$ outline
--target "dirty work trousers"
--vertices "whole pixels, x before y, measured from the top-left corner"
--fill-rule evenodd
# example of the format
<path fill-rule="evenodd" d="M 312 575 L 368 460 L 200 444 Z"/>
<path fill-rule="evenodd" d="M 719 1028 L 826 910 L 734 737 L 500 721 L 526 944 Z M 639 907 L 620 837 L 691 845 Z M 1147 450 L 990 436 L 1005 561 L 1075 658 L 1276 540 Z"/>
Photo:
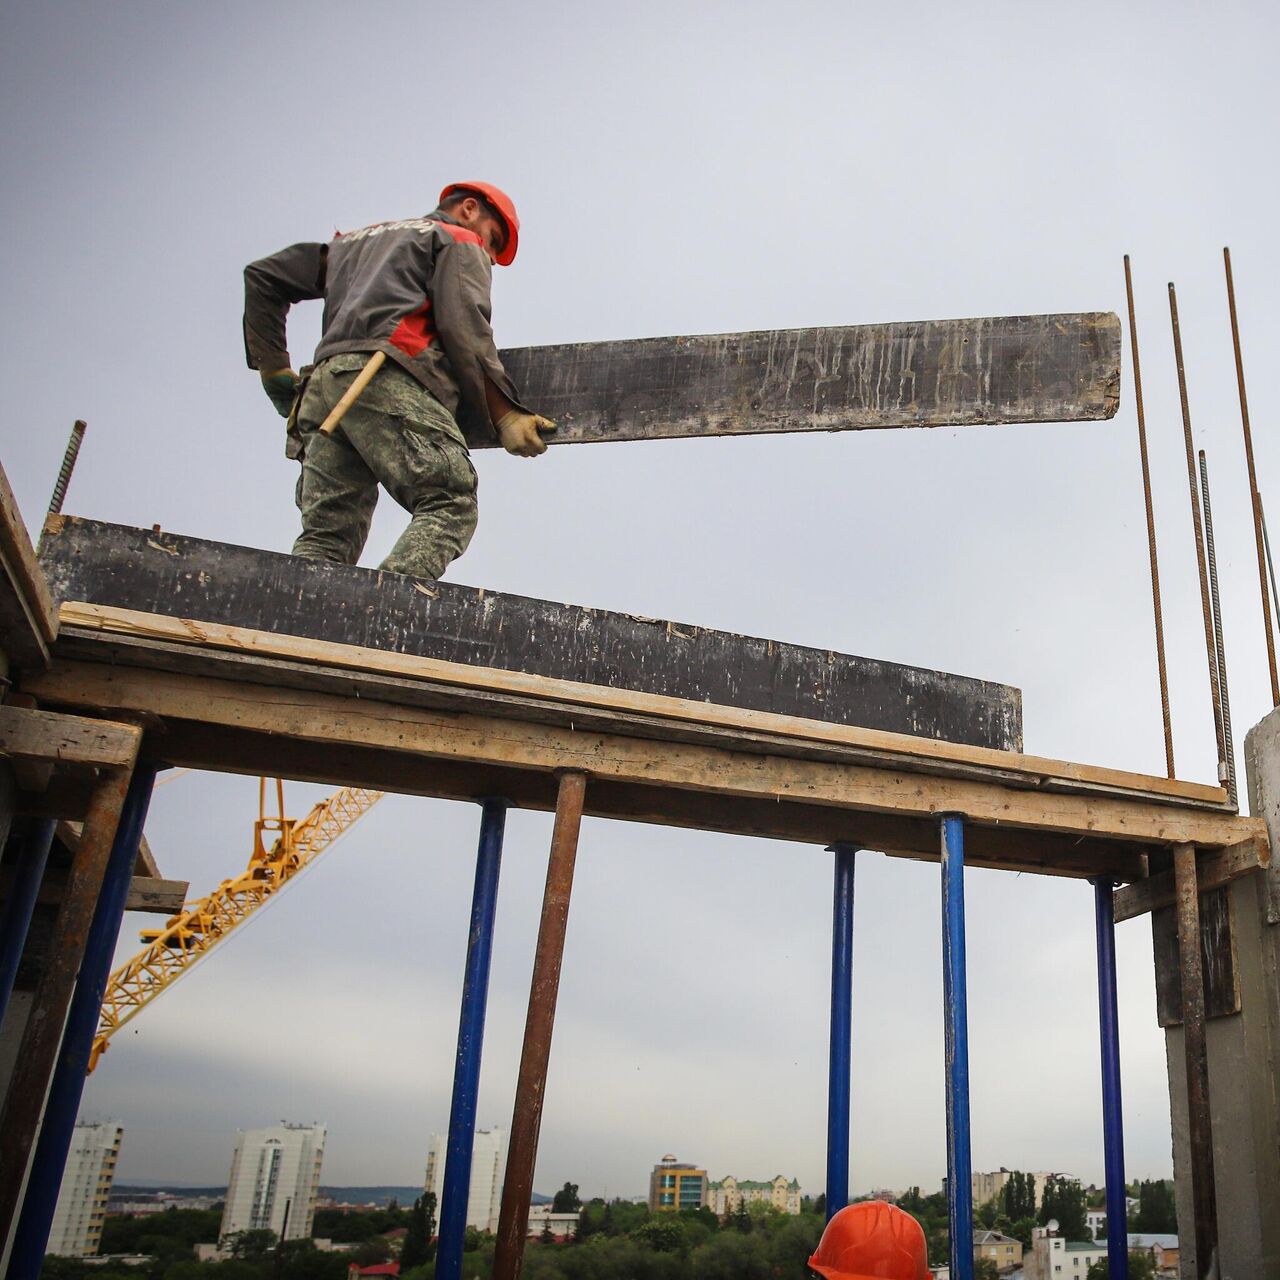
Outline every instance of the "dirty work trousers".
<path fill-rule="evenodd" d="M 464 439 L 451 413 L 418 381 L 390 361 L 381 368 L 331 436 L 322 435 L 317 429 L 366 363 L 368 354 L 347 354 L 322 361 L 310 375 L 298 413 L 298 431 L 289 451 L 301 457 L 302 471 L 295 494 L 304 529 L 293 546 L 293 554 L 305 558 L 355 564 L 367 538 L 380 484 L 413 517 L 380 567 L 388 571 L 435 579 L 467 548 L 477 523 L 477 480 Z"/>

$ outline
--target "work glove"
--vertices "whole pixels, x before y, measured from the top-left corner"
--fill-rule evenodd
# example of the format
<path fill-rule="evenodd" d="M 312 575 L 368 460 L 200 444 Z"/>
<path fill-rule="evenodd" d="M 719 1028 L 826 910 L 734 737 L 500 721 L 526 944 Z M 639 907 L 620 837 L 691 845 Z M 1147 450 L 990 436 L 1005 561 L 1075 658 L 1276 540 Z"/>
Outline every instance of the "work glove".
<path fill-rule="evenodd" d="M 557 430 L 557 423 L 542 416 L 512 408 L 497 422 L 496 427 L 501 444 L 508 453 L 528 457 L 533 457 L 545 452 L 547 446 L 539 433 Z"/>
<path fill-rule="evenodd" d="M 281 416 L 287 419 L 290 415 L 297 393 L 300 380 L 299 375 L 289 367 L 269 372 L 263 369 L 260 374 L 264 390 Z"/>

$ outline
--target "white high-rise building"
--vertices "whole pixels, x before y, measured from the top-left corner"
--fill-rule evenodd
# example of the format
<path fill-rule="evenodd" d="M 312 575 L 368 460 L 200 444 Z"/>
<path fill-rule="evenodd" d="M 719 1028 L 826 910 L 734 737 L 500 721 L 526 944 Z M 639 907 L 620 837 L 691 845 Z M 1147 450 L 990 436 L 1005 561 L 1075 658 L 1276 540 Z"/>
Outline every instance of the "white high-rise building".
<path fill-rule="evenodd" d="M 273 1127 L 240 1132 L 232 1164 L 220 1232 L 222 1239 L 246 1230 L 270 1229 L 279 1240 L 308 1239 L 311 1235 L 326 1133 L 324 1125 L 295 1125 L 283 1122 Z"/>
<path fill-rule="evenodd" d="M 496 1232 L 504 1178 L 507 1131 L 496 1128 L 492 1130 L 476 1130 L 474 1141 L 467 1209 L 466 1225 L 481 1231 Z M 430 1139 L 424 1189 L 436 1196 L 438 1222 L 441 1210 L 447 1139 L 445 1135 L 433 1134 Z"/>
<path fill-rule="evenodd" d="M 89 1257 L 97 1254 L 122 1136 L 122 1127 L 112 1123 L 77 1123 L 64 1171 L 47 1246 L 47 1253 L 63 1256 Z"/>

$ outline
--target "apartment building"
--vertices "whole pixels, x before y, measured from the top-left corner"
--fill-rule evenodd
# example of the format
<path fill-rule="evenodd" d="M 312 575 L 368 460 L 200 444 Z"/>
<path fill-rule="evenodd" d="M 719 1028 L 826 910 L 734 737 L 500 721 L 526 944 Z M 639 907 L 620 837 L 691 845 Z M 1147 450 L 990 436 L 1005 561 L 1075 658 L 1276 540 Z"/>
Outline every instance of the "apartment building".
<path fill-rule="evenodd" d="M 77 1123 L 64 1171 L 46 1250 L 50 1254 L 73 1257 L 90 1257 L 97 1255 L 122 1138 L 122 1126 L 111 1123 Z"/>
<path fill-rule="evenodd" d="M 708 1181 L 706 1170 L 691 1164 L 679 1162 L 674 1155 L 668 1154 L 652 1169 L 649 1180 L 648 1206 L 651 1212 L 701 1207 L 707 1203 Z"/>
<path fill-rule="evenodd" d="M 474 1137 L 467 1207 L 466 1225 L 480 1231 L 496 1232 L 503 1185 L 508 1134 L 506 1130 L 496 1128 L 489 1130 L 476 1130 Z M 446 1159 L 447 1135 L 432 1134 L 429 1142 L 424 1189 L 435 1194 L 438 1214 L 443 1201 L 443 1184 Z"/>
<path fill-rule="evenodd" d="M 796 1178 L 788 1179 L 780 1174 L 768 1181 L 740 1180 L 731 1175 L 708 1184 L 707 1205 L 720 1217 L 736 1212 L 741 1204 L 764 1204 L 783 1213 L 798 1215 L 801 1210 L 801 1188 Z"/>
<path fill-rule="evenodd" d="M 231 1168 L 220 1234 L 222 1240 L 246 1230 L 270 1229 L 279 1240 L 307 1239 L 311 1236 L 326 1134 L 325 1126 L 283 1123 L 266 1128 L 240 1132 Z"/>

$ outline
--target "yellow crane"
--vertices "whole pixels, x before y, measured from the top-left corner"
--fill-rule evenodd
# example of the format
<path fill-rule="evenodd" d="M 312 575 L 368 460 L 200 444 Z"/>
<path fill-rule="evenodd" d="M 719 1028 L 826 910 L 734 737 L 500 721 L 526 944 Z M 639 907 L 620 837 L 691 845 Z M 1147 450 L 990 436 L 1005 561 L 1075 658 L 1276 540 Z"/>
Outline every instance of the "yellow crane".
<path fill-rule="evenodd" d="M 222 882 L 207 896 L 186 906 L 160 930 L 141 930 L 142 950 L 109 976 L 88 1070 L 93 1071 L 113 1034 L 142 1010 L 331 845 L 383 797 L 383 792 L 344 787 L 319 803 L 300 821 L 284 817 L 283 782 L 276 779 L 278 817 L 266 816 L 266 778 L 260 779 L 260 813 L 254 829 L 254 847 L 245 872 Z M 275 834 L 270 849 L 265 840 Z"/>

